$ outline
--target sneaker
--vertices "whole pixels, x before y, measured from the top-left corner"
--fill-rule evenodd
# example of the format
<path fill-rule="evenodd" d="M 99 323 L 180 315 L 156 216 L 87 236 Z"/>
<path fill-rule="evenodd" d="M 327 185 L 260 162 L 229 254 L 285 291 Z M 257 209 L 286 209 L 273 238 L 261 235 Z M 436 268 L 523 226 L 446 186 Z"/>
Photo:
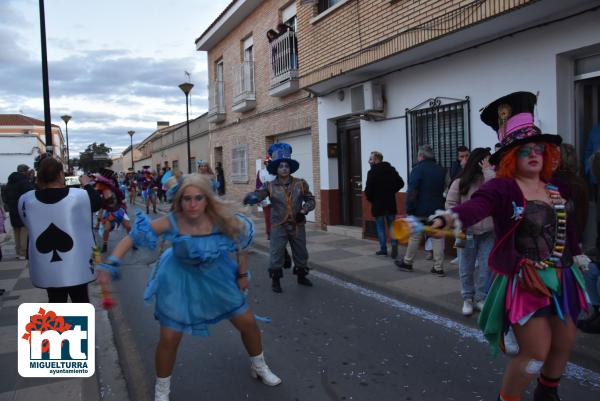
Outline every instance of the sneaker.
<path fill-rule="evenodd" d="M 391 257 L 392 259 L 396 259 L 398 255 L 398 246 L 396 245 L 392 245 Z"/>
<path fill-rule="evenodd" d="M 433 260 L 433 252 L 431 251 L 425 251 L 426 254 L 425 259 L 426 260 Z"/>
<path fill-rule="evenodd" d="M 408 264 L 403 261 L 405 260 L 395 260 L 394 263 L 396 266 L 402 270 L 409 272 L 413 272 L 413 268 L 411 264 Z"/>
<path fill-rule="evenodd" d="M 439 277 L 444 277 L 446 276 L 444 271 L 443 269 L 439 269 L 439 270 L 432 267 L 433 268 L 429 271 L 433 274 Z"/>
<path fill-rule="evenodd" d="M 26 260 L 26 257 L 24 256 L 17 256 L 16 259 L 19 260 Z"/>
<path fill-rule="evenodd" d="M 454 264 L 452 265 L 458 264 L 458 257 L 454 258 L 454 259 L 450 261 L 450 264 Z"/>
<path fill-rule="evenodd" d="M 483 310 L 485 303 L 484 299 L 479 301 L 477 301 L 474 306 L 476 311 L 482 312 L 481 311 Z"/>
<path fill-rule="evenodd" d="M 474 311 L 473 304 L 473 300 L 469 299 L 465 299 L 463 303 L 462 310 L 462 314 L 465 316 L 469 316 L 473 314 L 473 309 Z"/>
<path fill-rule="evenodd" d="M 375 253 L 375 254 L 379 256 L 387 256 L 387 251 L 385 250 L 380 250 Z"/>

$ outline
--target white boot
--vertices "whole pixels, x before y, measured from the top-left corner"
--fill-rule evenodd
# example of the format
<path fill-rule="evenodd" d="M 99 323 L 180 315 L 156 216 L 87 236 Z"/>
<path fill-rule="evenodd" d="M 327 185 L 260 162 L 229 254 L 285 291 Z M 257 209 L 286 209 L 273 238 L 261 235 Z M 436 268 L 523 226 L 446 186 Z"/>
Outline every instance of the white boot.
<path fill-rule="evenodd" d="M 264 359 L 263 353 L 258 355 L 250 358 L 251 362 L 251 374 L 253 378 L 259 379 L 265 384 L 269 386 L 275 386 L 281 383 L 281 379 L 277 376 L 271 372 Z"/>
<path fill-rule="evenodd" d="M 155 387 L 155 401 L 169 401 L 170 385 L 171 376 L 164 378 L 157 377 Z"/>

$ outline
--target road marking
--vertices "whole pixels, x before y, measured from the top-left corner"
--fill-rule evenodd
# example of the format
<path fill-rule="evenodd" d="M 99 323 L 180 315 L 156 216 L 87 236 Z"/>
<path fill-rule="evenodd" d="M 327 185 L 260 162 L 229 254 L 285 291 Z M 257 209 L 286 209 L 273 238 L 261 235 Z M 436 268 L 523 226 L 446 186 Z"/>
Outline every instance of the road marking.
<path fill-rule="evenodd" d="M 414 316 L 437 324 L 457 333 L 460 337 L 472 339 L 487 346 L 487 342 L 480 330 L 472 328 L 447 318 L 435 314 L 422 309 L 402 302 L 374 291 L 346 281 L 325 273 L 312 270 L 310 274 L 313 276 L 337 286 L 342 287 Z M 596 388 L 600 388 L 600 373 L 591 370 L 570 362 L 568 362 L 564 376 L 570 379 L 586 383 Z M 253 250 L 257 253 L 269 257 L 268 253 L 254 247 Z"/>
<path fill-rule="evenodd" d="M 405 303 L 355 284 L 347 282 L 327 274 L 313 270 L 310 274 L 330 283 L 350 290 L 377 301 L 422 319 L 430 321 L 455 332 L 461 337 L 473 339 L 480 343 L 488 344 L 480 330 L 469 327 L 449 319 L 432 313 L 425 310 Z M 600 373 L 591 370 L 570 362 L 568 362 L 564 376 L 570 379 L 586 382 L 594 387 L 600 388 Z"/>

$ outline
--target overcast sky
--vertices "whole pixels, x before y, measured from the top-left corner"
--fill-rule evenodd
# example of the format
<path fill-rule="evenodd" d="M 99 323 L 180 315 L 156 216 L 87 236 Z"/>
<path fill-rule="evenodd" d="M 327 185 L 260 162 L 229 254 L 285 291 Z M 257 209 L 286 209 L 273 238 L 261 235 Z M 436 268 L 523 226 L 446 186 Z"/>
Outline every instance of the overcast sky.
<path fill-rule="evenodd" d="M 129 146 L 128 130 L 135 130 L 134 143 L 140 141 L 154 131 L 158 120 L 168 121 L 172 124 L 185 120 L 185 97 L 178 87 L 186 78 L 184 71 L 190 72 L 193 85 L 190 119 L 204 113 L 207 108 L 207 90 L 206 53 L 196 51 L 194 41 L 226 7 L 228 0 L 45 0 L 47 48 L 49 64 L 51 120 L 65 130 L 60 115 L 70 114 L 73 118 L 69 123 L 69 144 L 72 157 L 94 141 L 106 143 L 116 153 Z M 44 120 L 39 20 L 39 0 L 0 0 L 0 114 L 19 113 Z"/>

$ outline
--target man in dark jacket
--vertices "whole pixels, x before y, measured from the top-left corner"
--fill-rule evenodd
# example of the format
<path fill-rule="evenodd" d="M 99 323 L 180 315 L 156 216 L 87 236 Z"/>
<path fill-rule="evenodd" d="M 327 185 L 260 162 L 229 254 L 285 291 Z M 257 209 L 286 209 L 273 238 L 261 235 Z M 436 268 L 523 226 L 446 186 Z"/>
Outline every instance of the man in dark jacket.
<path fill-rule="evenodd" d="M 35 189 L 29 178 L 29 166 L 22 164 L 17 167 L 17 171 L 10 174 L 6 188 L 7 208 L 10 215 L 10 221 L 13 229 L 17 259 L 22 260 L 26 259 L 27 249 L 27 230 L 18 213 L 17 205 L 20 196 L 29 191 Z"/>
<path fill-rule="evenodd" d="M 418 162 L 410 173 L 407 191 L 407 213 L 424 221 L 437 210 L 443 210 L 445 205 L 444 195 L 446 170 L 435 161 L 435 156 L 431 147 L 427 145 L 419 147 Z M 415 257 L 422 237 L 421 233 L 413 233 L 410 237 L 406 253 L 403 260 L 394 262 L 398 267 L 406 271 L 412 271 L 412 264 Z M 433 250 L 433 267 L 430 273 L 443 277 L 444 273 L 443 266 L 443 238 L 431 238 Z"/>
<path fill-rule="evenodd" d="M 378 255 L 383 255 L 387 256 L 387 250 L 386 221 L 389 228 L 397 213 L 395 194 L 404 187 L 404 182 L 394 167 L 387 162 L 384 162 L 382 152 L 374 151 L 370 153 L 369 163 L 371 167 L 368 173 L 365 190 L 366 199 L 371 203 L 371 212 L 376 221 L 377 232 L 380 248 L 376 253 Z M 392 248 L 391 257 L 396 259 L 398 251 L 398 241 L 393 239 L 391 241 Z"/>

